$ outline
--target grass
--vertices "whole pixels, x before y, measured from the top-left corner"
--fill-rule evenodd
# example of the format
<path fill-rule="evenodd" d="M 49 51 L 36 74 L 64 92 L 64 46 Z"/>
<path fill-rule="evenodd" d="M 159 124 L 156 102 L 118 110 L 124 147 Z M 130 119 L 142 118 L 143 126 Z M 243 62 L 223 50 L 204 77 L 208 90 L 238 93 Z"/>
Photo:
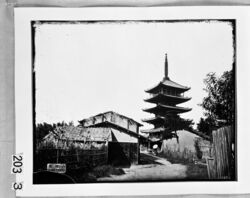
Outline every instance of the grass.
<path fill-rule="evenodd" d="M 178 152 L 173 152 L 169 151 L 164 153 L 159 153 L 159 155 L 157 156 L 165 158 L 170 162 L 174 164 L 182 164 L 187 166 L 187 170 L 186 172 L 187 176 L 186 179 L 189 180 L 208 180 L 207 166 L 199 164 L 196 164 L 194 159 L 190 152 L 189 155 L 184 155 Z"/>
<path fill-rule="evenodd" d="M 169 151 L 162 152 L 157 155 L 160 157 L 166 158 L 169 162 L 170 162 L 174 164 L 179 163 L 183 164 L 183 163 L 185 164 L 194 162 L 194 154 L 190 152 L 185 151 L 183 152 L 174 151 L 168 150 Z"/>
<path fill-rule="evenodd" d="M 122 170 L 123 169 L 112 167 L 114 166 L 108 165 L 102 165 L 104 166 L 100 166 L 93 169 L 92 174 L 97 178 L 103 177 L 107 177 L 111 175 L 121 175 L 126 173 Z"/>
<path fill-rule="evenodd" d="M 207 167 L 205 165 L 195 164 L 191 163 L 193 164 L 187 164 L 187 172 L 186 170 L 187 178 L 185 179 L 192 180 L 208 180 L 209 178 L 208 179 Z"/>
<path fill-rule="evenodd" d="M 87 183 L 96 182 L 98 178 L 103 177 L 108 177 L 112 175 L 121 175 L 126 173 L 120 168 L 116 168 L 110 165 L 101 165 L 103 166 L 98 166 L 92 169 L 84 170 L 71 171 L 70 175 L 76 182 L 77 183 Z"/>

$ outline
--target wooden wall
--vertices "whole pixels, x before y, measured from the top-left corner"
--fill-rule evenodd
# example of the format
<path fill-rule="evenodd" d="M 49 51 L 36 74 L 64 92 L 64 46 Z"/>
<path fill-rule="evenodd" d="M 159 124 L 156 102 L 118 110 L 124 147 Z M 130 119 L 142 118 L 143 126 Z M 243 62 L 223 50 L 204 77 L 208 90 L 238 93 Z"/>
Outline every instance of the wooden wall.
<path fill-rule="evenodd" d="M 130 119 L 126 118 L 125 117 L 113 112 L 108 112 L 106 113 L 100 114 L 96 116 L 92 117 L 88 119 L 85 119 L 85 122 L 83 123 L 83 127 L 88 127 L 93 125 L 102 123 L 106 121 L 110 122 L 121 127 L 125 129 L 127 129 L 133 132 L 138 133 L 138 129 L 139 127 L 137 123 Z"/>
<path fill-rule="evenodd" d="M 212 154 L 212 158 L 207 159 L 208 170 L 209 178 L 212 179 L 220 179 L 233 180 L 236 178 L 235 171 L 235 153 L 232 149 L 234 143 L 233 138 L 234 140 L 234 131 L 232 127 L 222 127 L 222 128 L 212 132 L 213 139 Z"/>
<path fill-rule="evenodd" d="M 116 166 L 128 166 L 128 167 L 132 164 L 138 164 L 139 160 L 139 156 L 138 152 L 139 148 L 139 144 L 135 143 L 114 142 L 109 142 L 108 147 L 108 163 L 113 165 Z"/>

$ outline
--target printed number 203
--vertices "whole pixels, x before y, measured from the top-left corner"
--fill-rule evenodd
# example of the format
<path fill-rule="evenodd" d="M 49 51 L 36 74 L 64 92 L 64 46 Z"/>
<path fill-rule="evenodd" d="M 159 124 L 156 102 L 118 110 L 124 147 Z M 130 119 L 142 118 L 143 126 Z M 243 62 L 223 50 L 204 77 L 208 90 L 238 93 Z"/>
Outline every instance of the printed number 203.
<path fill-rule="evenodd" d="M 18 173 L 22 173 L 22 169 L 23 163 L 22 161 L 23 159 L 22 155 L 13 155 L 12 164 L 12 173 L 16 174 Z"/>

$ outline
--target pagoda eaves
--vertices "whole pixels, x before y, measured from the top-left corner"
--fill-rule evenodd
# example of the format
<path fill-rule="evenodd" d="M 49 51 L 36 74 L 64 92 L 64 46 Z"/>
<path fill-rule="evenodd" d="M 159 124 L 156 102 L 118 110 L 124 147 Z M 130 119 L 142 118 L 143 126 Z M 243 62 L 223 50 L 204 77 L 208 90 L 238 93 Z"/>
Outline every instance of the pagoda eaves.
<path fill-rule="evenodd" d="M 179 114 L 177 113 L 182 113 L 187 112 L 193 110 L 190 108 L 182 107 L 174 106 L 159 104 L 156 106 L 151 108 L 143 109 L 143 111 L 151 113 L 158 114 L 164 113 L 165 114 L 171 112 L 175 113 Z"/>
<path fill-rule="evenodd" d="M 157 117 L 145 118 L 147 119 L 142 119 L 143 122 L 147 122 L 147 123 L 155 125 L 158 124 L 164 124 L 165 120 L 165 118 L 160 116 L 155 116 Z"/>
<path fill-rule="evenodd" d="M 155 94 L 151 97 L 144 100 L 145 101 L 151 103 L 164 103 L 162 104 L 169 103 L 174 104 L 174 105 L 182 103 L 187 101 L 191 99 L 190 97 L 186 97 L 173 95 L 161 93 L 157 93 L 159 94 Z"/>

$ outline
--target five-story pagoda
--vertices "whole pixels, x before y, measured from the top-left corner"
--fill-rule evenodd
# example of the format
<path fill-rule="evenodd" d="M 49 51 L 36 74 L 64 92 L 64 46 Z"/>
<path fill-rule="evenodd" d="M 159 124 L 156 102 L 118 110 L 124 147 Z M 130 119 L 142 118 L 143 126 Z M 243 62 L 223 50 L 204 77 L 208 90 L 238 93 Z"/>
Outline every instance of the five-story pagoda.
<path fill-rule="evenodd" d="M 182 120 L 179 116 L 179 114 L 190 111 L 192 109 L 178 106 L 176 106 L 187 101 L 192 99 L 188 97 L 184 97 L 184 92 L 188 91 L 191 88 L 179 84 L 171 80 L 168 76 L 168 66 L 167 53 L 165 56 L 165 76 L 162 81 L 152 88 L 145 91 L 151 95 L 149 98 L 144 100 L 144 101 L 155 104 L 157 105 L 151 108 L 143 109 L 143 111 L 148 112 L 154 114 L 154 117 L 141 120 L 143 121 L 154 125 L 154 128 L 146 130 L 143 130 L 140 132 L 149 134 L 148 138 L 153 142 L 160 142 L 164 139 L 175 137 L 179 140 L 176 134 L 177 125 L 181 125 L 181 120 Z"/>

